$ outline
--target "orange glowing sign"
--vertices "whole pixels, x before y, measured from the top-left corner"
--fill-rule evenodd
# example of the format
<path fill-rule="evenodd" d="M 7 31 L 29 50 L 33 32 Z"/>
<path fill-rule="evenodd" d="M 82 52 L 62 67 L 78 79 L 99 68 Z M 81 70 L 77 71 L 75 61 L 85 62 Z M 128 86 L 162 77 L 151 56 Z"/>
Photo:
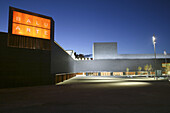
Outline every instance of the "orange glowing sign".
<path fill-rule="evenodd" d="M 52 20 L 44 18 L 36 16 L 35 16 L 28 14 L 23 13 L 15 11 L 13 11 L 13 17 L 12 30 L 12 34 L 22 35 L 34 37 L 46 39 L 50 39 L 50 35 L 51 21 Z"/>

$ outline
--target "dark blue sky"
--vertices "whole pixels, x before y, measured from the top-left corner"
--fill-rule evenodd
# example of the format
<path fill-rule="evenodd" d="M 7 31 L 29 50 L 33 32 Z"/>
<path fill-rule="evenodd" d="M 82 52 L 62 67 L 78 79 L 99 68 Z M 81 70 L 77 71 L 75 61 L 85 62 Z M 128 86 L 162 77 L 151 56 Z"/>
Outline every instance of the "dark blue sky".
<path fill-rule="evenodd" d="M 169 48 L 170 40 L 170 0 L 0 0 L 0 31 L 4 32 L 8 32 L 8 20 L 9 6 L 11 6 L 25 10 L 45 15 L 50 16 L 54 19 L 55 23 L 55 39 L 58 44 L 62 47 L 67 50 L 73 50 L 79 53 L 89 54 L 92 53 L 92 46 L 94 42 L 118 42 L 118 54 L 136 54 L 153 53 L 152 35 L 155 34 L 157 39 L 156 48 L 157 53 L 163 53 L 165 48 L 169 54 L 170 52 L 170 46 Z"/>

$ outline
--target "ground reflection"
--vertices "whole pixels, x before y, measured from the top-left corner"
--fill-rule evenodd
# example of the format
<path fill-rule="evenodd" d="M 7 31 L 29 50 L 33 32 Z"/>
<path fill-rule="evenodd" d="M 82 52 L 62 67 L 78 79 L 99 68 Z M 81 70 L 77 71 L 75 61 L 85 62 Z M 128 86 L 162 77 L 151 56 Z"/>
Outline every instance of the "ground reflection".
<path fill-rule="evenodd" d="M 141 78 L 140 77 L 136 78 L 123 78 L 109 77 L 93 76 L 77 76 L 75 77 L 74 77 L 68 80 L 66 80 L 63 82 L 56 84 L 58 86 L 65 86 L 74 85 L 78 87 L 78 86 L 83 85 L 83 87 L 141 87 L 148 86 L 152 84 L 151 81 L 154 81 L 154 78 L 149 78 L 145 77 Z"/>

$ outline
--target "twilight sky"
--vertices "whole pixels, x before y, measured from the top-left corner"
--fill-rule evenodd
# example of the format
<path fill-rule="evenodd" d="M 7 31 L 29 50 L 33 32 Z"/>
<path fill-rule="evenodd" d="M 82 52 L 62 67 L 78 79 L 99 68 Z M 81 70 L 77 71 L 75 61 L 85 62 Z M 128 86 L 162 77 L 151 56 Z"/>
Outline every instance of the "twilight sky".
<path fill-rule="evenodd" d="M 8 20 L 9 6 L 10 6 L 49 16 L 53 18 L 55 22 L 55 41 L 62 47 L 66 50 L 73 50 L 77 52 L 77 53 L 90 54 L 92 53 L 92 46 L 94 42 L 118 42 L 118 54 L 143 54 L 147 53 L 152 54 L 153 52 L 152 36 L 154 33 L 157 39 L 156 48 L 157 53 L 163 53 L 164 49 L 170 54 L 170 46 L 169 48 L 170 40 L 170 0 L 0 0 L 0 32 L 8 32 Z"/>

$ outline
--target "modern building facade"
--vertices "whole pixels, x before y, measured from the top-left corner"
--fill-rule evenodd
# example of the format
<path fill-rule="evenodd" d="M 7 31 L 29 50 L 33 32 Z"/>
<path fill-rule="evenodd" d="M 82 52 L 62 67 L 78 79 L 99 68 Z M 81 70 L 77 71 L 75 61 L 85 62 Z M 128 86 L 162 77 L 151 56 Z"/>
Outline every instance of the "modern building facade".
<path fill-rule="evenodd" d="M 99 43 L 94 43 L 93 46 L 93 57 L 95 60 L 100 59 L 155 59 L 155 58 L 154 54 L 117 54 L 117 42 L 112 42 L 104 43 L 106 42 L 101 43 L 101 42 Z M 156 58 L 161 59 L 170 58 L 170 54 L 167 54 L 166 56 L 163 54 L 156 54 Z"/>
<path fill-rule="evenodd" d="M 167 54 L 166 56 L 163 54 L 157 54 L 156 57 L 156 66 L 155 63 L 155 59 L 154 54 L 117 54 L 117 43 L 115 42 L 103 43 L 99 42 L 101 43 L 94 43 L 93 48 L 93 56 L 94 60 L 90 61 L 85 60 L 85 61 L 80 60 L 75 63 L 76 64 L 75 67 L 76 71 L 85 72 L 126 72 L 126 69 L 129 68 L 129 71 L 133 71 L 134 72 L 138 71 L 138 68 L 139 66 L 143 68 L 142 70 L 144 71 L 144 66 L 147 65 L 147 64 L 152 66 L 152 71 L 156 70 L 155 69 L 164 71 L 164 69 L 162 66 L 163 63 L 165 63 L 165 59 L 166 57 L 168 63 L 170 59 L 170 54 Z"/>
<path fill-rule="evenodd" d="M 117 43 L 115 42 L 109 42 L 107 43 L 94 43 L 93 46 L 93 59 L 96 59 L 94 60 L 99 59 L 113 59 L 117 58 Z"/>
<path fill-rule="evenodd" d="M 27 11 L 11 7 L 10 6 L 9 13 L 9 29 L 8 33 L 0 32 L 0 88 L 10 87 L 14 87 L 42 85 L 54 85 L 58 81 L 62 81 L 71 77 L 73 77 L 74 73 L 74 60 L 71 56 L 67 54 L 65 50 L 57 44 L 54 40 L 54 22 L 52 18 L 44 15 L 42 15 Z M 56 74 L 63 74 L 67 78 L 60 77 L 56 77 Z M 42 21 L 39 25 L 39 20 L 44 20 Z"/>
<path fill-rule="evenodd" d="M 99 76 L 104 75 L 110 76 L 111 75 L 123 75 L 127 67 L 131 71 L 136 71 L 140 65 L 142 67 L 150 63 L 153 67 L 153 69 L 163 70 L 162 63 L 165 63 L 165 56 L 162 54 L 157 54 L 157 61 L 155 66 L 154 54 L 117 54 L 117 42 L 101 43 L 94 43 L 93 48 L 93 60 L 75 60 L 73 55 L 74 51 L 66 51 L 54 41 L 54 20 L 50 17 L 11 7 L 10 6 L 9 17 L 9 29 L 8 33 L 0 32 L 0 88 L 11 87 L 31 86 L 40 85 L 54 85 L 58 82 L 60 82 L 76 75 L 76 73 L 87 73 L 89 72 Z M 167 62 L 170 62 L 170 56 L 168 53 L 166 56 Z M 43 20 L 42 25 L 38 24 L 39 20 Z"/>

